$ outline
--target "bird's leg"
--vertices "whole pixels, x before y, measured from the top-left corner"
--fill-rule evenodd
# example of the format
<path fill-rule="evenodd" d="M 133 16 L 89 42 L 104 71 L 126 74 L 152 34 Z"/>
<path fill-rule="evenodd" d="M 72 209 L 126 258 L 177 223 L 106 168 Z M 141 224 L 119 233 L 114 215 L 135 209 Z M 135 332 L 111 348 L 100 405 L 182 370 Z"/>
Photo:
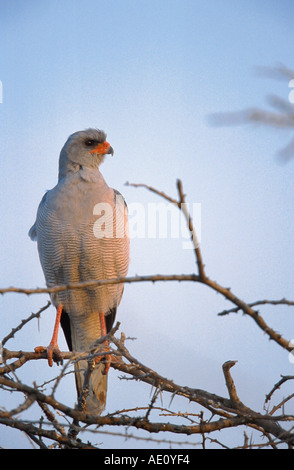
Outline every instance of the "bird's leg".
<path fill-rule="evenodd" d="M 62 313 L 62 306 L 58 304 L 55 323 L 52 338 L 48 347 L 47 348 L 41 347 L 43 346 L 37 347 L 35 348 L 35 352 L 47 352 L 48 362 L 49 366 L 52 367 L 53 363 L 53 361 L 57 363 L 57 364 L 61 363 L 62 365 L 62 359 L 60 349 L 59 349 L 57 341 L 60 322 L 61 317 Z"/>
<path fill-rule="evenodd" d="M 105 375 L 108 373 L 110 366 L 111 361 L 110 359 L 109 344 L 107 339 L 104 344 L 105 344 L 102 350 L 102 351 L 106 353 L 108 352 L 108 354 L 105 354 L 105 368 L 103 372 L 104 376 Z M 100 318 L 101 330 L 102 336 L 106 336 L 107 334 L 107 330 L 106 325 L 104 312 L 99 314 Z M 97 357 L 95 360 L 96 363 L 100 362 L 103 356 L 99 356 L 101 357 Z"/>

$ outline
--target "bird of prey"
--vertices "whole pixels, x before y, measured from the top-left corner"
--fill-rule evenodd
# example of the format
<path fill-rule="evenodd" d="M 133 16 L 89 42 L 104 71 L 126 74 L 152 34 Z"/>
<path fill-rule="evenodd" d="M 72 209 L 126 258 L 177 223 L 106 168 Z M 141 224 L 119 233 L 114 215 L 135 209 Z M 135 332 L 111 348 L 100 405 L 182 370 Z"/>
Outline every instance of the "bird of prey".
<path fill-rule="evenodd" d="M 113 154 L 113 149 L 107 141 L 104 131 L 96 129 L 89 129 L 71 134 L 60 152 L 58 183 L 54 188 L 46 192 L 40 203 L 35 223 L 29 231 L 30 239 L 36 240 L 41 264 L 48 287 L 98 280 L 109 279 L 126 276 L 129 262 L 129 247 L 127 207 L 121 194 L 107 185 L 99 169 L 106 155 Z M 73 351 L 87 351 L 100 338 L 106 335 L 112 327 L 123 292 L 123 284 L 106 284 L 99 286 L 93 284 L 87 287 L 50 293 L 52 303 L 57 311 L 53 335 L 47 350 L 49 366 L 55 361 L 61 363 L 61 357 L 57 342 L 59 323 L 62 327 L 69 349 Z M 100 414 L 105 407 L 107 388 L 107 374 L 109 366 L 106 360 L 102 361 L 97 358 L 88 385 L 86 396 L 85 410 L 92 414 Z M 82 393 L 85 376 L 88 364 L 86 360 L 75 362 L 75 374 L 78 397 Z M 102 352 L 108 350 L 105 344 L 100 347 Z M 43 350 L 40 346 L 37 351 Z"/>

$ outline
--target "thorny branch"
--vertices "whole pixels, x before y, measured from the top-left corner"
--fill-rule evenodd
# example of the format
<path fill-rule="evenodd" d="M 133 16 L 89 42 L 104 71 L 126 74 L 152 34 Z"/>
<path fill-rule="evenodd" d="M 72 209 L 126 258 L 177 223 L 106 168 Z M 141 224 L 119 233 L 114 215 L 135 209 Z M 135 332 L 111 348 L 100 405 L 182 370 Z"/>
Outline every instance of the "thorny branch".
<path fill-rule="evenodd" d="M 244 426 L 260 431 L 267 440 L 262 446 L 276 447 L 282 444 L 292 447 L 294 443 L 294 432 L 282 427 L 283 422 L 289 423 L 294 420 L 294 416 L 283 413 L 278 417 L 275 413 L 294 397 L 291 394 L 269 412 L 262 413 L 254 411 L 241 402 L 230 371 L 237 361 L 227 361 L 223 366 L 224 378 L 228 393 L 228 398 L 203 390 L 180 385 L 162 376 L 136 359 L 125 346 L 125 336 L 122 332 L 120 340 L 115 336 L 119 324 L 106 336 L 111 346 L 112 367 L 130 377 L 145 383 L 155 388 L 150 404 L 144 408 L 145 413 L 140 415 L 142 409 L 123 410 L 101 416 L 88 415 L 83 410 L 83 394 L 79 400 L 79 406 L 74 408 L 62 403 L 55 398 L 55 390 L 74 362 L 87 358 L 89 366 L 85 374 L 85 382 L 90 374 L 95 356 L 103 354 L 98 345 L 106 338 L 101 338 L 90 350 L 82 353 L 62 352 L 62 358 L 66 363 L 62 368 L 60 373 L 53 381 L 52 393 L 47 393 L 35 384 L 29 385 L 22 382 L 14 374 L 28 362 L 47 359 L 46 353 L 10 350 L 3 346 L 30 321 L 39 317 L 49 306 L 50 302 L 36 313 L 31 315 L 11 331 L 2 341 L 2 363 L 0 367 L 0 389 L 22 394 L 25 400 L 12 410 L 0 409 L 0 424 L 14 428 L 26 433 L 39 448 L 54 446 L 65 448 L 95 448 L 91 444 L 76 437 L 85 427 L 96 426 L 100 433 L 104 426 L 122 426 L 128 429 L 143 429 L 151 434 L 163 432 L 185 435 L 202 435 L 202 446 L 205 446 L 206 435 L 215 431 L 230 428 Z M 221 314 L 241 311 L 252 318 L 262 331 L 271 339 L 289 352 L 294 348 L 292 344 L 269 326 L 254 307 L 267 304 L 276 305 L 285 304 L 293 307 L 294 302 L 285 299 L 279 300 L 266 300 L 247 303 L 241 299 L 228 288 L 222 286 L 207 276 L 194 225 L 186 205 L 182 182 L 177 180 L 178 200 L 145 184 L 127 184 L 136 188 L 143 187 L 155 193 L 178 207 L 182 212 L 189 228 L 194 249 L 197 272 L 191 274 L 138 276 L 104 280 L 94 280 L 84 283 L 78 283 L 48 288 L 27 289 L 14 287 L 0 289 L 0 294 L 15 293 L 30 294 L 51 293 L 68 289 L 82 288 L 86 286 L 122 283 L 170 281 L 185 281 L 201 283 L 221 294 L 235 306 Z M 182 422 L 185 413 L 171 411 L 161 415 L 176 418 L 181 422 L 158 421 L 154 417 L 156 399 L 163 393 L 170 394 L 171 402 L 176 395 L 187 402 L 200 407 L 200 412 L 186 413 L 190 423 Z M 22 420 L 22 412 L 36 404 L 40 408 L 43 417 L 37 422 Z M 267 396 L 266 401 L 270 399 L 276 390 L 285 382 L 294 378 L 290 376 L 278 382 Z M 243 448 L 251 445 L 246 435 Z M 209 417 L 205 417 L 204 412 L 209 413 Z"/>
<path fill-rule="evenodd" d="M 224 365 L 224 372 L 229 398 L 224 397 L 202 390 L 179 385 L 162 376 L 133 357 L 125 346 L 114 336 L 108 335 L 109 341 L 114 344 L 115 348 L 111 348 L 111 352 L 115 359 L 112 363 L 113 368 L 130 375 L 164 392 L 170 393 L 172 397 L 177 395 L 202 406 L 214 416 L 219 416 L 214 420 L 203 420 L 187 425 L 167 422 L 163 423 L 151 421 L 150 417 L 157 395 L 156 393 L 145 415 L 132 417 L 119 412 L 102 416 L 92 416 L 61 403 L 52 396 L 41 392 L 36 386 L 32 387 L 11 379 L 6 374 L 0 373 L 0 385 L 10 390 L 16 390 L 31 398 L 30 407 L 35 400 L 41 407 L 50 423 L 53 425 L 54 431 L 40 430 L 36 433 L 34 425 L 30 423 L 30 433 L 48 438 L 62 445 L 70 445 L 67 441 L 68 437 L 64 431 L 65 426 L 58 421 L 49 407 L 80 424 L 106 426 L 126 426 L 130 428 L 143 429 L 151 433 L 167 432 L 190 435 L 208 433 L 226 428 L 244 425 L 258 429 L 273 436 L 279 441 L 286 442 L 291 446 L 294 442 L 294 435 L 282 428 L 278 422 L 280 418 L 275 418 L 270 415 L 263 415 L 248 408 L 239 400 L 234 383 L 229 370 L 235 363 L 231 362 Z M 29 432 L 29 423 L 24 423 L 13 417 L 14 413 L 0 411 L 0 423 L 10 425 L 25 432 Z M 46 354 L 14 351 L 5 351 L 4 358 L 17 358 L 21 355 L 29 360 L 39 360 L 46 359 Z M 63 353 L 63 358 L 77 360 L 85 357 L 85 354 Z M 95 350 L 92 355 L 93 360 L 95 356 Z"/>

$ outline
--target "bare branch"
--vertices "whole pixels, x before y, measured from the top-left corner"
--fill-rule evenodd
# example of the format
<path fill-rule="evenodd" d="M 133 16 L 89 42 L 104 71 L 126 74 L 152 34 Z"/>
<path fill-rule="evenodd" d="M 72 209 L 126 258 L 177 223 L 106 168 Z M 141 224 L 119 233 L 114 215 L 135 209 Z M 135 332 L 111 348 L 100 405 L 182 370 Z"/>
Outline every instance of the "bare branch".
<path fill-rule="evenodd" d="M 275 384 L 273 388 L 266 396 L 265 404 L 266 403 L 271 399 L 271 398 L 275 391 L 279 389 L 281 386 L 281 385 L 290 380 L 294 380 L 294 376 L 282 376 L 282 378 Z"/>
<path fill-rule="evenodd" d="M 230 373 L 230 368 L 231 368 L 238 362 L 236 361 L 227 361 L 227 362 L 223 364 L 223 370 L 225 378 L 226 384 L 232 404 L 232 406 L 240 405 L 242 403 L 241 402 L 237 394 L 236 388 L 233 380 Z"/>
<path fill-rule="evenodd" d="M 224 365 L 224 371 L 230 396 L 230 400 L 200 389 L 192 389 L 188 387 L 183 387 L 161 376 L 135 359 L 123 345 L 114 337 L 109 337 L 129 363 L 125 363 L 118 355 L 112 365 L 116 369 L 132 375 L 149 384 L 163 391 L 185 397 L 190 401 L 194 401 L 215 414 L 221 416 L 220 420 L 213 421 L 192 425 L 178 425 L 174 423 L 152 423 L 145 417 L 131 418 L 125 415 L 118 417 L 112 415 L 100 416 L 91 416 L 80 410 L 71 408 L 57 401 L 52 395 L 48 396 L 37 389 L 15 381 L 4 376 L 0 376 L 0 384 L 12 390 L 17 390 L 32 397 L 40 403 L 44 404 L 47 411 L 49 406 L 78 422 L 82 422 L 88 425 L 94 424 L 99 425 L 127 426 L 154 432 L 166 431 L 184 434 L 201 434 L 230 427 L 238 426 L 245 424 L 254 428 L 261 428 L 265 431 L 281 439 L 292 442 L 293 436 L 278 425 L 276 420 L 270 419 L 268 415 L 262 415 L 244 406 L 237 397 L 229 371 L 234 363 L 230 361 Z M 54 438 L 59 442 L 63 442 L 60 436 L 60 429 L 57 437 L 54 433 Z M 27 356 L 35 353 L 22 353 Z M 68 353 L 75 358 L 76 354 Z M 154 399 L 150 406 L 153 407 Z M 0 416 L 4 419 L 3 412 Z M 51 416 L 47 412 L 46 417 Z"/>
<path fill-rule="evenodd" d="M 12 293 L 16 293 L 30 295 L 34 294 L 55 293 L 60 292 L 65 290 L 78 289 L 82 289 L 86 287 L 119 284 L 123 283 L 127 284 L 129 283 L 146 282 L 173 281 L 199 281 L 199 277 L 197 275 L 193 274 L 171 275 L 167 274 L 158 274 L 156 275 L 144 276 L 122 277 L 110 279 L 98 280 L 93 280 L 84 282 L 74 283 L 70 283 L 66 285 L 59 285 L 48 288 L 36 288 L 34 289 L 17 287 L 0 288 L 0 294 Z"/>
<path fill-rule="evenodd" d="M 185 197 L 181 180 L 178 179 L 177 182 L 178 194 L 179 192 L 180 207 L 186 219 L 189 230 L 191 234 L 191 239 L 193 243 L 195 252 L 196 259 L 198 267 L 198 273 L 202 282 L 205 281 L 206 277 L 203 264 L 202 257 L 195 229 L 193 225 L 192 219 L 187 209 L 185 201 Z"/>
<path fill-rule="evenodd" d="M 260 300 L 256 301 L 248 304 L 249 307 L 254 307 L 260 305 L 283 305 L 294 306 L 294 301 L 288 300 L 284 298 L 283 299 L 277 300 L 266 300 L 268 299 Z M 223 316 L 227 315 L 231 313 L 236 313 L 241 309 L 240 307 L 236 307 L 231 309 L 225 310 L 219 313 L 218 312 L 218 316 Z"/>

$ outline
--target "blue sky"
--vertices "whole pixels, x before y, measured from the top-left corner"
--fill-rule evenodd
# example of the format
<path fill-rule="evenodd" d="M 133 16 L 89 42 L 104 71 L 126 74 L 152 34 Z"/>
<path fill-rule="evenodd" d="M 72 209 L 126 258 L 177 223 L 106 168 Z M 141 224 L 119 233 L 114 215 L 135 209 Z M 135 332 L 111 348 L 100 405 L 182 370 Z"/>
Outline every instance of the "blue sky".
<path fill-rule="evenodd" d="M 28 287 L 43 286 L 44 280 L 38 259 L 36 245 L 29 240 L 27 233 L 34 220 L 38 204 L 44 192 L 56 185 L 59 151 L 70 133 L 89 127 L 97 127 L 105 130 L 115 151 L 114 157 L 105 162 L 101 170 L 108 183 L 122 192 L 129 204 L 159 202 L 158 198 L 146 191 L 123 186 L 126 181 L 149 184 L 172 195 L 176 195 L 176 179 L 181 177 L 188 202 L 202 203 L 201 247 L 208 275 L 223 285 L 229 285 L 245 301 L 267 298 L 293 297 L 293 161 L 285 166 L 278 163 L 276 152 L 290 140 L 290 132 L 249 126 L 217 128 L 210 126 L 208 117 L 211 113 L 238 110 L 254 106 L 266 107 L 266 95 L 276 94 L 287 100 L 289 90 L 287 81 L 277 81 L 255 74 L 256 66 L 273 67 L 281 63 L 293 69 L 293 25 L 294 5 L 292 1 L 172 0 L 59 0 L 37 1 L 3 0 L 0 4 L 0 77 L 3 87 L 3 101 L 0 105 L 1 189 L 1 287 L 13 285 Z M 241 315 L 221 318 L 215 314 L 230 306 L 211 291 L 194 284 L 142 285 L 126 286 L 118 317 L 123 332 L 138 339 L 129 346 L 139 359 L 177 382 L 226 395 L 221 370 L 222 363 L 230 359 L 239 359 L 234 371 L 241 396 L 250 406 L 260 406 L 265 395 L 281 374 L 293 374 L 293 365 L 289 363 L 286 353 L 270 343 L 250 320 Z M 182 249 L 182 240 L 134 239 L 131 244 L 131 261 L 129 274 L 188 273 L 196 270 L 192 252 Z M 24 297 L 10 294 L 1 298 L 1 335 L 5 334 L 23 318 L 46 303 L 47 296 Z M 53 308 L 41 319 L 39 331 L 36 323 L 22 332 L 7 346 L 31 350 L 37 344 L 46 344 L 50 339 L 54 314 Z M 290 322 L 290 309 L 266 309 L 265 319 L 290 340 L 294 335 Z M 130 388 L 128 403 L 122 405 L 118 399 L 130 385 L 117 380 L 117 375 L 111 371 L 107 412 L 129 405 L 135 401 Z M 149 391 L 143 387 L 136 392 L 136 407 L 149 401 Z M 105 437 L 104 446 L 125 446 L 123 440 Z M 13 434 L 8 432 L 2 445 L 13 447 Z M 50 371 L 41 365 L 40 375 L 45 381 Z M 28 446 L 26 439 L 18 436 L 18 446 Z M 126 441 L 129 447 L 139 444 L 133 441 Z"/>

